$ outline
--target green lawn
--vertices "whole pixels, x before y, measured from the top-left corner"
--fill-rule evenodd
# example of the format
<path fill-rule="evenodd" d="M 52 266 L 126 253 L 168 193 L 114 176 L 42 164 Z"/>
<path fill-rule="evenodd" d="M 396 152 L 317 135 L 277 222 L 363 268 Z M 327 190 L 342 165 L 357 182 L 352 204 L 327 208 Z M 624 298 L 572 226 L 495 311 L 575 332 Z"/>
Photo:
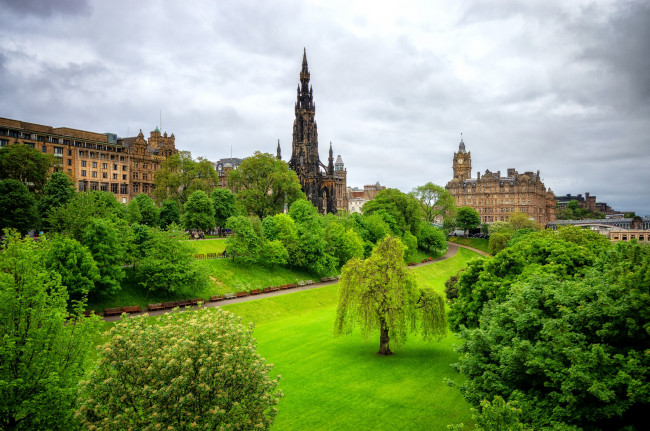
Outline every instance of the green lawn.
<path fill-rule="evenodd" d="M 463 245 L 469 246 L 485 252 L 489 254 L 489 240 L 481 238 L 472 238 L 452 237 L 447 238 L 450 242 L 454 242 Z"/>
<path fill-rule="evenodd" d="M 189 241 L 195 250 L 196 254 L 218 253 L 222 253 L 225 249 L 225 238 L 219 239 L 213 239 L 191 240 Z"/>

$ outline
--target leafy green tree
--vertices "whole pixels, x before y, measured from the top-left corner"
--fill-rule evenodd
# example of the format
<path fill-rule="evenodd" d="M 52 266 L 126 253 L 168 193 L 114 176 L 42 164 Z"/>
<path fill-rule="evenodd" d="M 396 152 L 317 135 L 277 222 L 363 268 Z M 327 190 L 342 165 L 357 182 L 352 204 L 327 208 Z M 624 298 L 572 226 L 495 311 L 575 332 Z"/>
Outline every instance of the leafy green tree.
<path fill-rule="evenodd" d="M 465 235 L 467 235 L 467 231 L 474 229 L 480 225 L 480 217 L 477 211 L 472 208 L 468 207 L 462 207 L 458 209 L 456 217 L 456 225 L 461 229 L 465 231 Z"/>
<path fill-rule="evenodd" d="M 155 291 L 167 294 L 182 295 L 190 295 L 200 291 L 207 286 L 208 282 L 207 274 L 199 267 L 200 263 L 194 259 L 194 248 L 186 241 L 185 234 L 174 225 L 166 230 L 154 229 L 150 230 L 150 238 L 145 242 L 146 252 L 141 259 L 136 271 L 137 283 L 144 288 L 148 294 Z"/>
<path fill-rule="evenodd" d="M 238 261 L 244 263 L 252 263 L 257 262 L 260 258 L 262 240 L 257 235 L 249 218 L 242 216 L 229 217 L 225 227 L 234 233 L 226 239 L 226 253 L 231 257 L 233 261 Z"/>
<path fill-rule="evenodd" d="M 216 226 L 221 228 L 225 227 L 228 218 L 237 215 L 236 201 L 236 197 L 229 189 L 223 188 L 215 188 L 210 195 L 214 205 L 215 211 L 215 218 Z"/>
<path fill-rule="evenodd" d="M 33 196 L 22 182 L 12 179 L 0 180 L 0 231 L 4 229 L 11 228 L 18 230 L 24 236 L 28 231 L 38 226 L 39 221 L 39 217 L 35 200 Z"/>
<path fill-rule="evenodd" d="M 195 190 L 190 196 L 184 206 L 184 211 L 182 218 L 183 226 L 189 230 L 210 231 L 215 227 L 214 210 L 213 202 L 207 194 L 201 190 Z"/>
<path fill-rule="evenodd" d="M 495 255 L 501 251 L 501 250 L 505 249 L 508 243 L 511 238 L 512 233 L 502 232 L 498 232 L 492 234 L 489 239 L 488 250 L 490 254 Z"/>
<path fill-rule="evenodd" d="M 162 203 L 159 215 L 160 221 L 160 227 L 164 229 L 168 227 L 169 225 L 174 224 L 180 225 L 181 221 L 180 211 L 179 209 L 178 202 L 174 200 L 167 200 Z"/>
<path fill-rule="evenodd" d="M 444 232 L 436 227 L 428 223 L 423 223 L 417 238 L 418 247 L 430 253 L 445 252 L 448 246 L 446 236 Z"/>
<path fill-rule="evenodd" d="M 151 239 L 153 238 L 153 231 L 150 227 L 136 223 L 135 223 L 130 226 L 131 236 L 132 240 L 128 242 L 127 253 L 132 261 L 134 267 L 147 255 Z"/>
<path fill-rule="evenodd" d="M 365 203 L 362 208 L 363 214 L 368 215 L 383 210 L 392 216 L 400 230 L 400 235 L 408 229 L 414 235 L 418 234 L 421 222 L 421 206 L 419 201 L 412 195 L 404 193 L 396 189 L 384 189 L 379 192 L 375 198 Z"/>
<path fill-rule="evenodd" d="M 298 232 L 296 224 L 290 216 L 286 214 L 276 214 L 275 216 L 265 218 L 263 222 L 264 233 L 267 239 L 272 240 L 276 239 L 280 241 L 288 252 L 289 262 L 295 262 L 298 257 L 299 251 L 298 236 Z M 272 223 L 272 227 L 268 226 Z M 267 223 L 264 229 L 265 223 Z"/>
<path fill-rule="evenodd" d="M 501 302 L 509 295 L 513 284 L 524 279 L 534 273 L 552 274 L 559 279 L 570 279 L 581 275 L 594 263 L 599 250 L 586 247 L 554 237 L 549 237 L 544 231 L 536 234 L 530 234 L 525 240 L 505 249 L 489 260 L 479 259 L 469 262 L 465 270 L 461 273 L 458 285 L 459 296 L 452 306 L 449 315 L 452 329 L 459 330 L 461 326 L 472 328 L 478 327 L 479 319 L 484 307 L 491 301 Z"/>
<path fill-rule="evenodd" d="M 441 216 L 445 219 L 449 217 L 454 218 L 456 211 L 456 207 L 454 198 L 448 190 L 431 182 L 429 182 L 421 186 L 415 188 L 412 193 L 420 203 L 424 220 L 429 223 L 433 222 L 436 217 Z"/>
<path fill-rule="evenodd" d="M 284 246 L 281 241 L 277 240 L 271 241 L 264 241 L 261 247 L 261 252 L 259 258 L 259 263 L 269 266 L 278 265 L 283 265 L 287 264 L 289 258 L 289 254 Z"/>
<path fill-rule="evenodd" d="M 516 212 L 509 215 L 508 222 L 512 228 L 513 231 L 516 231 L 520 229 L 527 229 L 540 230 L 540 227 L 535 221 L 530 219 L 525 213 L 521 212 Z"/>
<path fill-rule="evenodd" d="M 91 292 L 95 290 L 95 284 L 100 278 L 100 274 L 96 264 L 89 250 L 75 239 L 60 235 L 56 235 L 51 240 L 47 241 L 47 246 L 43 258 L 45 268 L 51 271 L 58 273 L 61 277 L 61 283 L 66 288 L 69 295 L 75 299 L 79 299 Z"/>
<path fill-rule="evenodd" d="M 141 193 L 134 198 L 138 205 L 142 218 L 140 222 L 142 224 L 152 227 L 158 226 L 159 222 L 159 211 L 154 202 L 147 194 Z"/>
<path fill-rule="evenodd" d="M 93 337 L 97 334 L 98 317 L 86 318 L 81 317 L 83 303 L 75 308 L 76 321 L 65 323 L 70 314 L 67 308 L 68 295 L 59 275 L 44 268 L 43 251 L 39 244 L 29 239 L 21 240 L 16 234 L 8 233 L 0 255 L 0 428 L 7 430 L 79 429 L 72 418 L 79 380 L 83 373 L 83 362 L 93 346 Z"/>
<path fill-rule="evenodd" d="M 544 429 L 559 425 L 588 430 L 643 429 L 646 425 L 644 410 L 650 401 L 650 358 L 647 353 L 650 339 L 647 329 L 650 318 L 650 248 L 623 242 L 607 250 L 583 276 L 563 280 L 551 274 L 534 273 L 517 284 L 503 301 L 494 301 L 483 310 L 478 328 L 460 332 L 463 339 L 457 369 L 468 378 L 459 388 L 469 402 L 476 405 L 482 400 L 498 395 L 510 401 L 517 401 L 522 409 L 522 421 L 535 429 Z"/>
<path fill-rule="evenodd" d="M 61 172 L 54 172 L 47 181 L 43 189 L 43 192 L 38 202 L 38 210 L 42 217 L 44 218 L 46 230 L 50 230 L 51 227 L 47 224 L 47 216 L 52 209 L 55 208 L 65 206 L 73 197 L 75 193 L 74 185 L 71 179 L 65 174 Z"/>
<path fill-rule="evenodd" d="M 336 259 L 336 266 L 340 267 L 352 258 L 363 258 L 364 254 L 363 241 L 353 229 L 346 230 L 344 225 L 338 219 L 333 219 L 328 222 L 325 231 L 325 235 L 326 247 L 325 251 Z"/>
<path fill-rule="evenodd" d="M 129 224 L 140 224 L 142 220 L 142 215 L 138 203 L 134 198 L 126 205 L 126 219 Z"/>
<path fill-rule="evenodd" d="M 124 205 L 118 202 L 113 193 L 93 190 L 83 192 L 75 193 L 72 199 L 64 206 L 52 209 L 48 217 L 48 222 L 52 229 L 58 232 L 66 233 L 76 239 L 81 241 L 84 230 L 92 220 L 98 218 L 115 221 L 125 218 L 125 214 L 126 210 Z"/>
<path fill-rule="evenodd" d="M 108 343 L 101 348 L 98 364 L 82 387 L 81 396 L 83 401 L 77 412 L 85 428 L 98 430 L 135 429 L 149 430 L 172 429 L 250 430 L 254 429 L 269 430 L 277 413 L 276 406 L 282 394 L 277 388 L 278 378 L 270 379 L 271 366 L 256 352 L 253 325 L 243 326 L 240 318 L 229 312 L 217 309 L 201 309 L 191 313 L 170 313 L 156 318 L 152 325 L 145 318 L 137 317 L 122 320 L 111 329 Z"/>
<path fill-rule="evenodd" d="M 285 205 L 290 206 L 298 199 L 305 199 L 297 174 L 289 169 L 288 164 L 267 153 L 255 152 L 254 156 L 244 159 L 237 169 L 230 172 L 228 178 L 229 186 L 237 192 L 237 199 L 248 214 L 257 216 L 261 218 L 280 213 L 284 210 Z"/>
<path fill-rule="evenodd" d="M 95 282 L 96 292 L 102 295 L 108 295 L 116 293 L 121 290 L 121 282 L 125 275 L 124 271 L 122 267 L 126 256 L 126 248 L 124 243 L 120 239 L 120 234 L 115 225 L 111 221 L 103 219 L 91 219 L 85 229 L 82 236 L 82 244 L 86 246 L 90 251 L 96 263 L 100 273 L 100 279 Z"/>
<path fill-rule="evenodd" d="M 405 259 L 410 260 L 414 256 L 416 252 L 418 247 L 417 238 L 408 231 L 406 231 L 402 237 L 403 244 L 407 247 L 405 253 Z"/>
<path fill-rule="evenodd" d="M 335 265 L 335 259 L 330 255 L 326 253 L 326 247 L 324 222 L 311 202 L 304 200 L 298 200 L 292 204 L 290 209 L 289 214 L 294 220 L 297 228 L 298 244 L 295 260 L 291 264 L 316 273 L 324 273 L 331 272 Z"/>
<path fill-rule="evenodd" d="M 184 205 L 192 193 L 198 190 L 208 193 L 217 186 L 218 180 L 218 175 L 214 169 L 213 165 L 207 159 L 201 158 L 194 160 L 191 156 L 190 152 L 182 151 L 167 158 L 161 165 L 161 169 L 156 171 L 155 180 L 155 187 L 153 194 L 158 204 L 167 200 L 176 200 L 180 205 Z"/>
<path fill-rule="evenodd" d="M 364 214 L 362 220 L 363 225 L 367 234 L 366 239 L 371 242 L 376 244 L 377 243 L 390 234 L 391 230 L 387 223 L 380 217 L 375 214 L 371 214 L 367 215 Z"/>
<path fill-rule="evenodd" d="M 495 396 L 492 402 L 483 399 L 480 403 L 480 410 L 472 408 L 472 419 L 476 420 L 475 431 L 532 431 L 532 429 L 525 427 L 520 419 L 522 411 L 518 406 L 517 401 L 507 402 L 500 396 Z M 464 425 L 459 425 L 447 426 L 451 430 L 464 430 Z M 557 431 L 561 431 L 559 428 L 553 428 Z M 564 431 L 570 430 L 564 427 Z"/>
<path fill-rule="evenodd" d="M 15 144 L 0 148 L 0 180 L 7 179 L 13 179 L 21 182 L 27 186 L 32 193 L 40 194 L 47 180 L 50 171 L 54 164 L 52 155 L 43 153 L 22 144 Z"/>
<path fill-rule="evenodd" d="M 391 355 L 390 342 L 395 347 L 402 345 L 406 341 L 407 333 L 421 333 L 424 339 L 440 338 L 446 335 L 445 307 L 443 298 L 430 288 L 419 290 L 413 274 L 404 266 L 404 255 L 405 247 L 397 237 L 387 237 L 379 243 L 367 260 L 351 259 L 342 269 L 339 291 L 337 313 L 334 328 L 334 335 L 351 333 L 354 328 L 359 326 L 365 338 L 379 330 L 380 334 L 380 347 L 377 355 Z"/>

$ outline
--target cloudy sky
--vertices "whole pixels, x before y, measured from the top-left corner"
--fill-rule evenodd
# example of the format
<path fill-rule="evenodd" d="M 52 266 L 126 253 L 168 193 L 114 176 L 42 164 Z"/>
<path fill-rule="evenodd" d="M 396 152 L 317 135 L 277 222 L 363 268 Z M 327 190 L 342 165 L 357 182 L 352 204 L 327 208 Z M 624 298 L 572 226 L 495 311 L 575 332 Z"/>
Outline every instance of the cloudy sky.
<path fill-rule="evenodd" d="M 519 172 L 540 170 L 546 185 L 559 195 L 589 192 L 617 209 L 650 216 L 650 4 L 646 1 L 521 0 L 487 1 L 308 1 L 22 0 L 0 0 L 0 117 L 133 137 L 141 128 L 146 135 L 162 121 L 162 130 L 175 134 L 178 147 L 214 161 L 231 155 L 244 158 L 257 150 L 274 153 L 279 138 L 285 161 L 290 155 L 294 106 L 303 50 L 306 46 L 316 107 L 321 159 L 326 162 L 329 141 L 343 158 L 348 171 L 348 186 L 379 183 L 406 191 L 430 181 L 444 186 L 452 176 L 452 157 L 462 136 L 472 156 L 473 173 L 516 168 Z"/>

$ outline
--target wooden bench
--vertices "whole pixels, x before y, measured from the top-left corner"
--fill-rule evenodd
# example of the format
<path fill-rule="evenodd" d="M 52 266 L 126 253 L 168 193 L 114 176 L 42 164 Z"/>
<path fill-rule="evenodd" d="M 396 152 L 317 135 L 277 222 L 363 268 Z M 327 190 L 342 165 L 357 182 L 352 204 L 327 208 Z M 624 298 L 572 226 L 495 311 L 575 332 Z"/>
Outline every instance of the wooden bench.
<path fill-rule="evenodd" d="M 165 308 L 163 304 L 164 303 L 157 303 L 153 304 L 148 304 L 147 309 L 148 307 L 148 311 L 154 311 L 166 309 Z"/>
<path fill-rule="evenodd" d="M 285 285 L 281 285 L 280 288 L 281 290 L 285 290 L 290 288 L 290 285 L 288 284 L 283 284 Z"/>
<path fill-rule="evenodd" d="M 168 309 L 175 308 L 178 304 L 178 302 L 176 301 L 169 301 L 171 302 L 166 302 L 162 303 L 164 309 Z"/>
<path fill-rule="evenodd" d="M 104 311 L 104 315 L 105 317 L 115 315 L 121 315 L 122 313 L 122 307 L 118 307 L 116 308 L 105 308 Z"/>
<path fill-rule="evenodd" d="M 215 253 L 208 253 L 207 255 L 207 259 L 215 259 L 217 258 L 217 254 Z"/>
<path fill-rule="evenodd" d="M 278 286 L 271 286 L 271 291 L 276 291 L 280 290 L 280 287 Z"/>
<path fill-rule="evenodd" d="M 305 281 L 299 281 L 298 284 L 298 286 L 305 286 Z"/>
<path fill-rule="evenodd" d="M 122 308 L 122 311 L 125 313 L 139 313 L 142 311 L 140 306 L 138 305 L 134 306 L 126 306 Z"/>
<path fill-rule="evenodd" d="M 298 287 L 298 284 L 296 283 L 292 283 L 288 284 L 289 289 L 290 288 L 294 288 Z"/>
<path fill-rule="evenodd" d="M 190 300 L 191 305 L 196 306 L 198 306 L 198 303 L 201 302 L 205 302 L 203 298 L 194 298 Z"/>
<path fill-rule="evenodd" d="M 250 291 L 250 295 L 257 295 L 262 293 L 262 290 L 258 289 L 255 289 Z"/>
<path fill-rule="evenodd" d="M 192 305 L 191 300 L 180 300 L 178 301 L 177 302 L 177 306 L 181 307 L 188 306 Z"/>
<path fill-rule="evenodd" d="M 238 296 L 234 293 L 227 293 L 224 295 L 224 299 L 232 299 L 237 297 Z"/>
<path fill-rule="evenodd" d="M 195 259 L 200 260 L 205 259 L 205 254 L 196 254 L 195 257 Z"/>
<path fill-rule="evenodd" d="M 273 288 L 271 287 L 265 287 L 262 291 L 263 293 L 267 293 L 272 291 Z"/>
<path fill-rule="evenodd" d="M 312 280 L 307 280 L 306 279 L 305 284 L 308 285 L 314 284 L 314 281 Z"/>
<path fill-rule="evenodd" d="M 236 293 L 236 297 L 245 297 L 250 295 L 248 291 L 240 291 Z"/>
<path fill-rule="evenodd" d="M 213 295 L 215 296 L 210 296 L 210 301 L 215 302 L 224 300 L 224 295 Z"/>
<path fill-rule="evenodd" d="M 409 266 L 413 266 L 417 264 L 414 262 L 410 262 L 406 265 Z"/>

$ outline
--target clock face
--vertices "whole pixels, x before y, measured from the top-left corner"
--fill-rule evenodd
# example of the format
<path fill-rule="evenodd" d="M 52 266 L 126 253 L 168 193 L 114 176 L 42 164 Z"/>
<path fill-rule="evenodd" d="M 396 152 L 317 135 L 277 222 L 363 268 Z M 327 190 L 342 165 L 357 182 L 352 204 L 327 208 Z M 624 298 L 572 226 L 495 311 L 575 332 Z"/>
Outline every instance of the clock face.
<path fill-rule="evenodd" d="M 463 164 L 464 160 L 461 158 L 459 158 L 458 161 L 459 164 Z"/>

